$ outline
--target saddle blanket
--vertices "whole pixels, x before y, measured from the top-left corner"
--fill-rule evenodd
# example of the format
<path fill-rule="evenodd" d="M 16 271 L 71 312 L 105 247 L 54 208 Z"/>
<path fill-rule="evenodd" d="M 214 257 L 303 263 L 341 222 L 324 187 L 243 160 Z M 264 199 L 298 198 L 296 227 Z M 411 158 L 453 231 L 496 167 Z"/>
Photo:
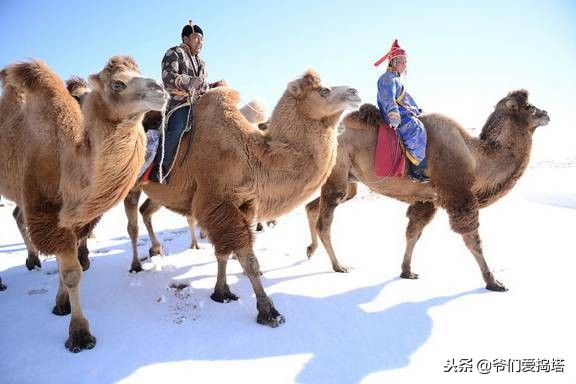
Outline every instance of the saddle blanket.
<path fill-rule="evenodd" d="M 404 149 L 398 135 L 394 129 L 385 123 L 381 123 L 379 128 L 375 154 L 375 175 L 381 177 L 404 177 L 405 171 L 406 159 L 404 153 Z"/>

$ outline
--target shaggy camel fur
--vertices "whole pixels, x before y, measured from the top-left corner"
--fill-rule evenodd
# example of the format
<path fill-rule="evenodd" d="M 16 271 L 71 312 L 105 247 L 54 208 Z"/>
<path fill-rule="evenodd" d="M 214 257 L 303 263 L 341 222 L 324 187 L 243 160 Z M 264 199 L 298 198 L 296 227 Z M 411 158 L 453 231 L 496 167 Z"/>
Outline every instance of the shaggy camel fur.
<path fill-rule="evenodd" d="M 142 190 L 138 182 L 124 200 L 125 211 L 129 221 L 127 230 L 131 239 L 132 249 L 132 259 L 130 272 L 138 272 L 143 271 L 138 253 L 137 244 L 138 239 L 137 206 Z M 163 255 L 163 250 L 162 245 L 155 235 L 152 224 L 152 216 L 163 206 L 158 202 L 147 198 L 139 208 L 151 242 L 151 246 L 149 249 L 149 256 Z M 267 108 L 260 100 L 254 99 L 242 107 L 240 111 L 247 121 L 255 126 L 267 120 Z M 143 123 L 145 131 L 159 128 L 162 123 L 162 115 L 158 112 L 148 112 L 145 117 Z M 191 236 L 191 249 L 200 249 L 195 233 L 196 219 L 189 214 L 186 218 L 188 223 Z M 182 188 L 183 186 L 172 182 L 166 185 L 169 188 Z"/>
<path fill-rule="evenodd" d="M 257 206 L 260 218 L 275 218 L 289 211 L 300 204 L 325 182 L 336 159 L 336 126 L 344 109 L 359 104 L 360 100 L 355 89 L 347 87 L 324 88 L 316 72 L 310 70 L 301 78 L 290 83 L 273 111 L 268 131 L 262 132 L 247 121 L 236 107 L 239 97 L 237 92 L 225 86 L 210 90 L 196 103 L 194 117 L 195 132 L 189 157 L 183 165 L 174 170 L 169 184 L 148 183 L 141 188 L 153 200 L 173 211 L 188 216 L 196 217 L 200 226 L 205 230 L 215 248 L 218 268 L 216 285 L 211 298 L 219 303 L 238 299 L 230 290 L 226 280 L 226 264 L 232 252 L 236 255 L 256 294 L 258 315 L 256 322 L 274 327 L 285 321 L 265 293 L 261 282 L 259 264 L 253 250 L 253 236 L 251 228 Z M 128 222 L 137 224 L 135 209 Z M 175 161 L 180 162 L 184 154 L 180 153 Z"/>
<path fill-rule="evenodd" d="M 13 211 L 13 215 L 20 233 L 24 241 L 28 255 L 25 264 L 29 271 L 41 267 L 41 263 L 39 257 L 38 251 L 30 239 L 27 232 L 22 209 L 17 205 Z M 77 251 L 78 255 L 78 259 L 84 271 L 88 270 L 90 266 L 89 251 L 87 247 L 87 236 L 78 239 L 78 246 Z"/>
<path fill-rule="evenodd" d="M 0 193 L 12 200 L 22 209 L 27 231 L 34 246 L 42 253 L 55 254 L 59 267 L 60 284 L 53 313 L 59 315 L 72 314 L 69 329 L 69 337 L 65 345 L 72 352 L 93 348 L 97 340 L 90 334 L 89 324 L 82 314 L 79 291 L 82 269 L 77 257 L 77 239 L 85 237 L 101 215 L 125 197 L 134 183 L 138 172 L 143 162 L 145 138 L 141 125 L 143 114 L 149 110 L 161 110 L 168 96 L 156 81 L 141 76 L 133 59 L 126 57 L 113 57 L 102 71 L 89 77 L 94 89 L 83 102 L 82 110 L 61 81 L 44 63 L 36 61 L 9 66 L 0 72 L 3 83 L 3 93 L 0 103 Z"/>
<path fill-rule="evenodd" d="M 339 264 L 332 246 L 330 232 L 334 211 L 337 205 L 354 197 L 356 193 L 356 183 L 362 183 L 375 192 L 410 204 L 407 213 L 409 221 L 406 231 L 406 245 L 401 277 L 414 279 L 418 276 L 411 271 L 411 260 L 413 249 L 424 228 L 432 219 L 438 207 L 446 209 L 452 230 L 460 234 L 479 265 L 487 290 L 506 291 L 503 284 L 495 279 L 484 258 L 479 233 L 479 209 L 488 206 L 503 196 L 512 188 L 523 173 L 529 161 L 533 132 L 539 126 L 545 125 L 550 121 L 547 113 L 529 104 L 527 91 L 519 90 L 510 93 L 497 104 L 493 113 L 488 117 L 479 138 L 474 138 L 452 119 L 439 114 L 426 114 L 421 117 L 428 134 L 428 144 L 426 153 L 429 163 L 427 172 L 432 182 L 425 184 L 412 182 L 407 178 L 377 178 L 374 172 L 374 154 L 377 132 L 381 119 L 378 109 L 374 105 L 364 104 L 359 110 L 348 115 L 343 121 L 346 129 L 338 138 L 338 155 L 336 165 L 321 192 L 321 196 L 306 206 L 312 239 L 307 251 L 309 258 L 317 247 L 318 234 L 330 257 L 333 269 L 338 272 L 346 272 L 346 268 Z"/>

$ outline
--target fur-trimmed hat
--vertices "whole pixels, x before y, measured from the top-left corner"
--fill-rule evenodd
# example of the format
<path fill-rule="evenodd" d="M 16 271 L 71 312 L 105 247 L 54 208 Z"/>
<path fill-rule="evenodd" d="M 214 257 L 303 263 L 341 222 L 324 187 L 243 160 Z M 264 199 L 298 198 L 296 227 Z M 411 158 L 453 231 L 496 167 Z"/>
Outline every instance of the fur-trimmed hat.
<path fill-rule="evenodd" d="M 183 27 L 181 34 L 182 37 L 187 36 L 188 36 L 193 33 L 197 33 L 203 36 L 203 32 L 201 28 L 197 25 L 192 22 L 192 20 L 189 20 L 188 24 Z"/>
<path fill-rule="evenodd" d="M 399 46 L 398 41 L 399 40 L 395 39 L 389 51 L 382 57 L 377 61 L 374 63 L 374 67 L 379 65 L 387 59 L 392 60 L 392 59 L 397 57 L 406 56 L 406 51 Z"/>

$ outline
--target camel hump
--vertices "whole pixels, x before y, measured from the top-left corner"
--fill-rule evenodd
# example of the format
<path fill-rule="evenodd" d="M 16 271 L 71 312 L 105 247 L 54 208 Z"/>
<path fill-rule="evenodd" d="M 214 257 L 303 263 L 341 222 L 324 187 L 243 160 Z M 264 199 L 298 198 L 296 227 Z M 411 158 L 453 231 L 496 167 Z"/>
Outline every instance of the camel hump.
<path fill-rule="evenodd" d="M 365 104 L 361 105 L 359 109 L 350 113 L 344 117 L 343 122 L 346 129 L 377 129 L 383 121 L 379 109 L 375 106 L 366 102 Z"/>
<path fill-rule="evenodd" d="M 33 60 L 35 61 L 13 64 L 4 69 L 3 80 L 7 84 L 23 90 L 28 93 L 39 93 L 46 92 L 51 93 L 54 91 L 66 91 L 63 83 L 60 79 L 46 64 L 41 61 Z"/>
<path fill-rule="evenodd" d="M 209 90 L 201 97 L 198 103 L 196 108 L 202 108 L 202 106 L 213 105 L 231 105 L 236 106 L 240 99 L 240 95 L 239 92 L 232 88 L 225 86 L 219 86 L 221 87 L 216 87 Z"/>

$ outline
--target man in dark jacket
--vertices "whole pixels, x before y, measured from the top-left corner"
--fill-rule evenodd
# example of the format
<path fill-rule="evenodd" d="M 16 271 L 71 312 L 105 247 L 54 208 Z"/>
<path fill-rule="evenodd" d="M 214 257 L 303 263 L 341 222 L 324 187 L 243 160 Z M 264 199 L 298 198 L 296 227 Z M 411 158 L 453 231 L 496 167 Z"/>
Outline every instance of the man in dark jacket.
<path fill-rule="evenodd" d="M 182 135 L 189 126 L 192 120 L 191 113 L 191 108 L 200 97 L 210 88 L 226 84 L 223 80 L 210 84 L 207 81 L 206 65 L 199 55 L 203 45 L 203 32 L 201 28 L 191 22 L 183 27 L 181 34 L 182 43 L 167 50 L 162 60 L 162 80 L 165 88 L 170 95 L 166 111 L 166 117 L 167 123 L 164 138 L 157 151 L 149 180 L 157 182 L 167 181 L 167 177 L 173 167 L 173 161 L 178 149 Z"/>

